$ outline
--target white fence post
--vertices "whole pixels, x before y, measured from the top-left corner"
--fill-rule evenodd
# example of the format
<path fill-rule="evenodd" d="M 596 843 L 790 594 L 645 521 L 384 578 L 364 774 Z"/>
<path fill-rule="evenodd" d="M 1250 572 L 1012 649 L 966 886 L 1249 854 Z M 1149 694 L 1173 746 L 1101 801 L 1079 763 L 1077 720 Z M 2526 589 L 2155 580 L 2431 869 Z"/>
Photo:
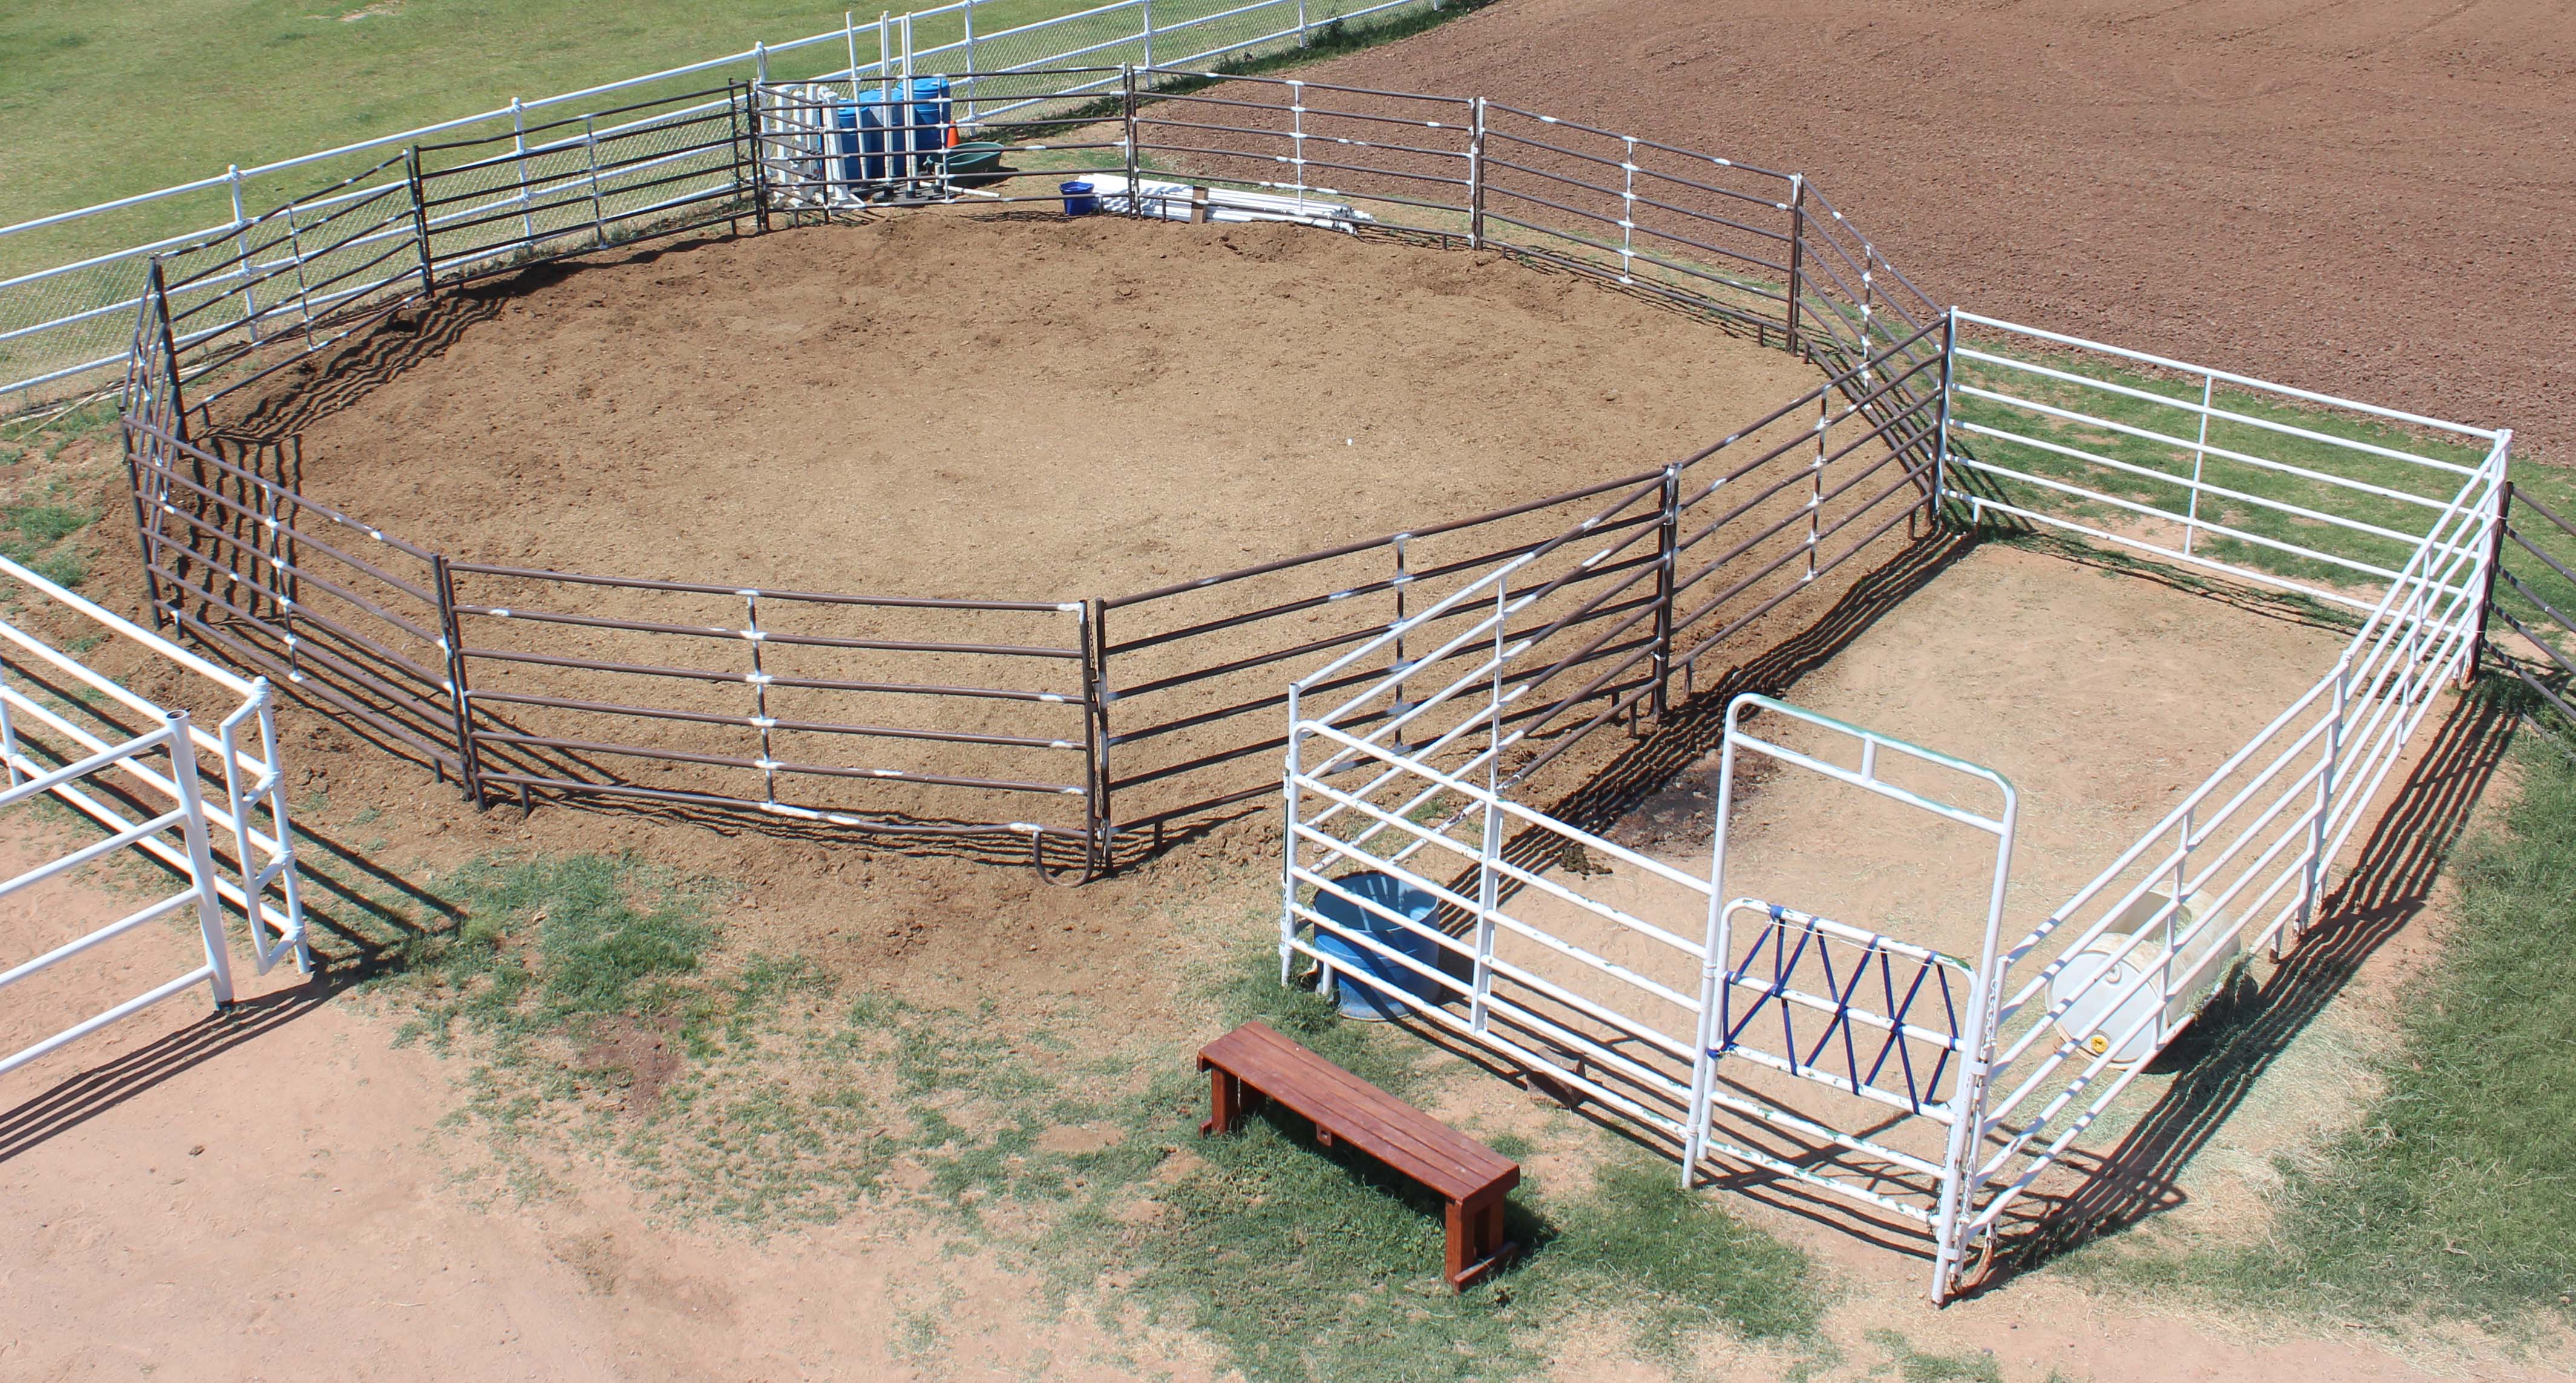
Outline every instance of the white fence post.
<path fill-rule="evenodd" d="M 218 892 L 188 715 L 184 708 L 167 712 L 172 777 L 183 819 L 182 828 L 191 881 L 195 891 L 197 918 L 210 970 L 209 986 L 218 1009 L 228 1007 L 235 999 Z M 256 925 L 257 899 L 246 896 L 245 909 Z"/>
<path fill-rule="evenodd" d="M 603 246 L 607 243 L 604 224 L 604 209 L 600 185 L 593 116 L 586 114 L 584 118 L 585 133 L 584 140 L 588 164 L 588 180 L 594 212 L 594 228 L 598 243 Z"/>
<path fill-rule="evenodd" d="M 1152 12 L 1152 0 L 1139 0 L 1142 17 L 1143 68 L 1151 69 L 1154 65 L 1154 28 Z M 1131 187 L 1130 192 L 1131 197 L 1135 194 Z"/>
<path fill-rule="evenodd" d="M 2209 431 L 2209 414 L 2214 398 L 2214 372 L 2204 374 L 2204 387 L 2195 445 L 2191 487 L 2189 492 L 2182 548 L 2183 554 L 2188 555 L 2193 551 Z"/>
<path fill-rule="evenodd" d="M 1480 1035 L 1488 1032 L 1496 929 L 1494 919 L 1499 900 L 1499 875 L 1496 866 L 1502 850 L 1502 813 L 1499 806 L 1502 726 L 1505 709 L 1505 645 L 1508 614 L 1508 577 L 1498 576 L 1496 580 L 1492 658 L 1494 670 L 1490 704 L 1487 711 L 1489 746 L 1485 755 L 1487 779 L 1479 856 L 1478 911 L 1475 926 L 1475 949 L 1471 974 L 1470 1030 Z"/>
<path fill-rule="evenodd" d="M 22 780 L 18 762 L 18 745 L 8 703 L 5 699 L 0 699 L 0 766 L 5 766 L 7 785 L 13 788 L 19 785 Z M 6 689 L 5 665 L 0 665 L 0 689 Z"/>
<path fill-rule="evenodd" d="M 240 271 L 243 277 L 243 320 L 252 342 L 256 344 L 260 336 L 253 280 L 256 265 L 252 262 L 247 237 L 247 221 L 242 194 L 242 177 L 238 164 L 228 165 L 228 177 L 236 239 L 237 253 L 241 256 Z"/>
<path fill-rule="evenodd" d="M 521 99 L 514 96 L 510 102 L 514 140 L 514 161 L 519 187 L 518 201 L 522 207 L 523 237 L 533 245 L 535 239 L 524 134 L 524 108 Z"/>
<path fill-rule="evenodd" d="M 1484 166 L 1484 152 L 1486 141 L 1486 99 L 1480 96 L 1473 99 L 1471 132 L 1468 155 L 1469 228 L 1468 239 L 1471 250 L 1484 248 L 1485 171 Z M 1303 43 L 1303 6 L 1301 1 L 1301 47 Z"/>
<path fill-rule="evenodd" d="M 1297 0 L 1297 43 L 1300 48 L 1309 47 L 1309 24 L 1307 10 L 1307 0 Z"/>
<path fill-rule="evenodd" d="M 971 125 L 973 121 L 973 91 L 977 84 L 978 67 L 974 16 L 976 0 L 965 0 L 962 9 L 964 47 L 967 91 L 960 96 L 965 106 L 966 122 Z"/>
<path fill-rule="evenodd" d="M 765 86 L 769 81 L 768 55 L 764 42 L 756 41 L 754 47 L 755 68 L 757 80 Z"/>
<path fill-rule="evenodd" d="M 2282 952 L 2294 947 L 2312 924 L 2330 862 L 2322 857 L 2331 836 L 2330 822 L 2335 806 L 2335 790 L 2341 767 L 2342 740 L 2346 722 L 2350 675 L 2349 658 L 2339 663 L 2323 768 L 2320 774 L 2309 847 L 2299 907 L 2288 936 L 2275 941 L 2272 957 L 2277 960 Z"/>

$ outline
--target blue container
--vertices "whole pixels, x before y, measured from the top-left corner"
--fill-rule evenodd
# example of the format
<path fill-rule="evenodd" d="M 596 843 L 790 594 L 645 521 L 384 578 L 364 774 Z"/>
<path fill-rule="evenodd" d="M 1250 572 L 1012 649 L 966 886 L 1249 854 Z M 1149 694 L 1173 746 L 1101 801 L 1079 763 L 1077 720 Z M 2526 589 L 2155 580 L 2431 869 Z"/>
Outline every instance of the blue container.
<path fill-rule="evenodd" d="M 1434 992 L 1434 980 L 1318 926 L 1314 948 L 1328 958 L 1335 974 L 1338 1006 L 1342 1016 L 1381 1022 L 1406 1015 L 1409 1008 L 1389 991 L 1424 997 Z M 1438 943 L 1425 932 L 1402 926 L 1329 890 L 1318 889 L 1316 910 L 1337 926 L 1366 937 L 1433 970 L 1438 970 Z M 1432 894 L 1371 870 L 1335 880 L 1336 886 L 1425 927 L 1439 905 Z"/>
<path fill-rule="evenodd" d="M 908 159 L 902 156 L 901 134 L 892 133 L 893 127 L 903 122 L 901 100 L 885 91 L 873 88 L 860 91 L 855 106 L 842 107 L 842 123 L 845 130 L 855 123 L 857 135 L 854 148 L 848 135 L 842 136 L 844 153 L 865 153 L 863 158 L 844 159 L 847 177 L 853 181 L 881 182 L 905 176 Z M 887 158 L 890 148 L 895 157 Z"/>
<path fill-rule="evenodd" d="M 1069 217 L 1078 217 L 1096 213 L 1099 209 L 1099 200 L 1094 194 L 1093 185 L 1087 181 L 1076 180 L 1060 184 L 1059 192 L 1063 195 L 1065 214 Z"/>
<path fill-rule="evenodd" d="M 841 156 L 832 174 L 836 181 L 846 184 L 854 184 L 862 180 L 864 172 L 859 154 L 861 150 L 860 111 L 851 103 L 843 102 L 835 109 L 835 123 L 838 132 L 832 136 L 833 150 Z"/>
<path fill-rule="evenodd" d="M 938 158 L 947 147 L 952 116 L 950 81 L 944 77 L 915 78 L 912 84 L 911 143 L 916 155 L 916 167 L 925 175 L 936 170 Z"/>

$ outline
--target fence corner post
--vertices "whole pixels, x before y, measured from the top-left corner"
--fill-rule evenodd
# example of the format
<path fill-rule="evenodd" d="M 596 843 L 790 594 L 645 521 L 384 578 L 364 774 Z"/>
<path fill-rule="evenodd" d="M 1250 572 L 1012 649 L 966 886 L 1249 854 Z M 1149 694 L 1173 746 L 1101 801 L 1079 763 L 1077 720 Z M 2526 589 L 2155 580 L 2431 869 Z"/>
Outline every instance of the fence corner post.
<path fill-rule="evenodd" d="M 460 786 L 466 799 L 479 811 L 487 804 L 478 751 L 471 727 L 470 694 L 449 558 L 442 554 L 432 554 L 434 587 L 440 624 L 440 635 L 451 704 L 452 731 L 456 738 Z"/>
<path fill-rule="evenodd" d="M 183 840 L 201 937 L 207 961 L 209 986 L 218 1012 L 229 1011 L 235 999 L 229 953 L 196 756 L 188 711 L 182 708 L 166 712 L 165 733 L 169 736 L 172 782 L 182 819 Z M 245 898 L 245 909 L 252 927 L 258 926 L 258 899 Z"/>
<path fill-rule="evenodd" d="M 2513 482 L 2500 476 L 2498 481 L 2473 635 L 2459 681 L 2460 688 L 2464 690 L 2473 685 L 2483 673 L 2483 655 L 2488 643 L 2490 620 L 2514 491 Z"/>
<path fill-rule="evenodd" d="M 416 143 L 405 148 L 407 181 L 412 203 L 414 228 L 419 259 L 422 292 L 426 295 L 434 292 L 434 265 L 425 206 L 424 181 L 419 147 Z"/>
<path fill-rule="evenodd" d="M 1470 250 L 1484 249 L 1485 193 L 1486 97 L 1473 97 L 1468 160 L 1469 222 L 1468 241 Z"/>
<path fill-rule="evenodd" d="M 1135 65 L 1121 64 L 1123 95 L 1123 126 L 1121 138 L 1124 153 L 1127 209 L 1129 215 L 1140 217 L 1144 214 L 1140 186 L 1141 163 L 1138 144 L 1137 112 L 1138 98 Z"/>

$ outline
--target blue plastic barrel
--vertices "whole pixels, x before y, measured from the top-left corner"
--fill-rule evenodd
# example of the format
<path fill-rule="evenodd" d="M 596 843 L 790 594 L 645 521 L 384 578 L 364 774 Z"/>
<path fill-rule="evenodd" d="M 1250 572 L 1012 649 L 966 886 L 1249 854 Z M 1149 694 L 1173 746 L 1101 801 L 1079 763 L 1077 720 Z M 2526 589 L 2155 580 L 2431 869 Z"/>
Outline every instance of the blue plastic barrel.
<path fill-rule="evenodd" d="M 835 122 L 838 132 L 833 138 L 835 150 L 840 156 L 837 180 L 845 184 L 855 184 L 863 178 L 862 161 L 857 156 L 861 147 L 861 137 L 859 133 L 860 113 L 851 103 L 841 102 L 835 110 Z"/>
<path fill-rule="evenodd" d="M 952 109 L 949 78 L 944 77 L 915 78 L 912 84 L 911 145 L 917 156 L 916 167 L 924 173 L 935 171 L 938 159 L 947 146 Z"/>
<path fill-rule="evenodd" d="M 858 94 L 855 113 L 860 145 L 867 157 L 852 162 L 856 165 L 852 176 L 870 182 L 880 182 L 905 176 L 907 163 L 900 134 L 889 135 L 893 127 L 904 122 L 902 99 L 884 90 L 868 87 Z M 887 158 L 890 147 L 895 157 Z"/>
<path fill-rule="evenodd" d="M 1065 213 L 1068 217 L 1078 217 L 1093 214 L 1099 210 L 1099 200 L 1094 194 L 1093 185 L 1087 181 L 1076 180 L 1062 183 L 1059 189 L 1063 197 Z"/>
<path fill-rule="evenodd" d="M 1315 949 L 1327 957 L 1335 974 L 1339 1010 L 1344 1016 L 1381 1022 L 1404 1016 L 1408 1007 L 1389 991 L 1424 997 L 1433 993 L 1434 980 L 1320 926 L 1316 928 Z M 1329 889 L 1318 889 L 1315 910 L 1333 924 L 1371 939 L 1436 971 L 1439 944 L 1428 934 L 1396 923 Z M 1369 870 L 1336 880 L 1337 887 L 1425 927 L 1439 905 L 1434 895 L 1384 874 Z"/>

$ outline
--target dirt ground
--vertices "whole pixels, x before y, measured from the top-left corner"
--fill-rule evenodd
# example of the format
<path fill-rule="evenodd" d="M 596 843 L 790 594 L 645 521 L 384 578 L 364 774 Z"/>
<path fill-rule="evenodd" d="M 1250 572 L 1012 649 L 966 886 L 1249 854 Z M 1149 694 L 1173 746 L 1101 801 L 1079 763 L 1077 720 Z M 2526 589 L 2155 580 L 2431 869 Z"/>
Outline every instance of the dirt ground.
<path fill-rule="evenodd" d="M 1054 601 L 1116 596 L 1497 508 L 1665 465 L 1814 387 L 1816 374 L 1794 359 L 1571 277 L 1541 275 L 1497 259 L 1272 226 L 1203 226 L 958 211 L 656 250 L 466 293 L 419 326 L 399 370 L 358 390 L 289 389 L 244 422 L 258 431 L 299 420 L 303 492 L 453 558 L 610 575 L 857 594 Z"/>
<path fill-rule="evenodd" d="M 2554 401 L 2576 351 L 2548 304 L 2576 297 L 2576 25 L 2558 0 L 2453 4 L 2293 0 L 2134 5 L 2095 0 L 1995 4 L 1900 0 L 1856 10 L 1773 0 L 1508 0 L 1409 41 L 1332 61 L 1314 79 L 1360 86 L 1475 95 L 1808 176 L 1934 301 L 2362 399 L 2517 431 L 2518 452 L 2563 458 L 2576 427 Z"/>

